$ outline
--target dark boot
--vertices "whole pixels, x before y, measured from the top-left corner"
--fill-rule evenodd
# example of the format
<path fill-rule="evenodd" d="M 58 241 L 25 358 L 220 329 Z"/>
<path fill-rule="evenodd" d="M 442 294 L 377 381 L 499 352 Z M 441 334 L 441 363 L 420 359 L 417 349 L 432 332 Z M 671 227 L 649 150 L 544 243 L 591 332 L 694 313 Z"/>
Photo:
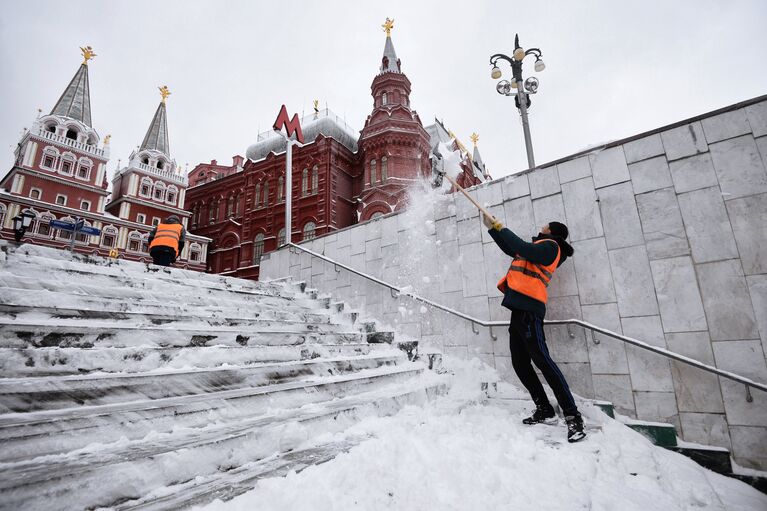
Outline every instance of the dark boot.
<path fill-rule="evenodd" d="M 553 424 L 557 422 L 556 414 L 555 411 L 551 405 L 547 403 L 548 404 L 535 406 L 537 407 L 533 415 L 522 420 L 523 424 L 532 425 L 540 423 Z"/>
<path fill-rule="evenodd" d="M 565 419 L 568 431 L 567 438 L 570 443 L 576 442 L 582 440 L 586 435 L 584 431 L 584 426 L 582 417 L 579 413 L 578 415 L 564 417 Z"/>

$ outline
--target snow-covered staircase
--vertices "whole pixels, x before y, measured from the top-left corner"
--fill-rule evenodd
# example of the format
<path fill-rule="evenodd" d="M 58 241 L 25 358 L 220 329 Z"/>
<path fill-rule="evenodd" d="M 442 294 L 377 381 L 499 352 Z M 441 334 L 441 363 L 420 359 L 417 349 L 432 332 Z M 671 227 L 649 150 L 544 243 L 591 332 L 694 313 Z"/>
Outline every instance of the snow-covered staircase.
<path fill-rule="evenodd" d="M 66 253 L 43 247 L 0 243 L 0 445 L 0 509 L 76 509 L 104 507 L 170 509 L 246 491 L 258 478 L 328 460 L 360 440 L 340 434 L 363 415 L 393 413 L 405 403 L 421 403 L 443 388 L 442 380 L 415 359 L 417 344 L 397 341 L 392 332 L 379 331 L 374 323 L 360 320 L 357 313 L 294 282 L 262 283 Z"/>

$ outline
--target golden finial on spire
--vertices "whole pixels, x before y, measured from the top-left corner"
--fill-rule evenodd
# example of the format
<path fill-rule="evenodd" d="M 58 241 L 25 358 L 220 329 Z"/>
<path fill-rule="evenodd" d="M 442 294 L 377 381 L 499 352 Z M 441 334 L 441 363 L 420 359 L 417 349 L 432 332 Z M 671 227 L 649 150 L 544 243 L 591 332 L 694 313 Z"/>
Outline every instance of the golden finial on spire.
<path fill-rule="evenodd" d="M 477 143 L 479 139 L 479 135 L 475 132 L 470 136 L 470 140 L 474 143 L 473 144 L 476 148 Z"/>
<path fill-rule="evenodd" d="M 84 47 L 80 47 L 84 60 L 82 64 L 87 65 L 88 61 L 90 60 L 97 55 L 94 51 L 91 46 L 88 46 Z"/>
<path fill-rule="evenodd" d="M 103 143 L 105 146 L 110 144 L 111 136 L 111 134 L 107 134 L 104 139 Z"/>
<path fill-rule="evenodd" d="M 314 99 L 313 102 L 313 106 L 315 114 L 319 113 L 319 101 L 318 99 Z"/>
<path fill-rule="evenodd" d="M 166 103 L 166 101 L 167 97 L 172 94 L 171 93 L 167 85 L 162 86 L 158 88 L 162 97 L 162 104 Z"/>
<path fill-rule="evenodd" d="M 394 25 L 394 20 L 387 17 L 385 23 L 381 25 L 383 29 L 386 33 L 387 37 L 390 37 L 391 30 L 393 29 Z"/>

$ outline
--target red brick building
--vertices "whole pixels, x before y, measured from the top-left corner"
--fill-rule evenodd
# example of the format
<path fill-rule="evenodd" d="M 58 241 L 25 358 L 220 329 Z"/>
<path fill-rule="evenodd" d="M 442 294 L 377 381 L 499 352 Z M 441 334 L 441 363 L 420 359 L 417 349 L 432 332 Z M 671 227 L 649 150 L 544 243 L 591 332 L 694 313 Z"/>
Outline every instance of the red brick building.
<path fill-rule="evenodd" d="M 461 152 L 464 158 L 458 181 L 462 186 L 473 186 L 489 178 L 475 145 L 473 156 L 439 121 L 425 127 L 410 102 L 411 83 L 403 71 L 388 30 L 379 72 L 371 84 L 373 108 L 359 133 L 332 112 L 315 108 L 314 113 L 301 119 L 305 145 L 293 148 L 292 217 L 292 240 L 308 239 L 403 209 L 407 206 L 407 190 L 413 183 L 432 176 L 430 158 L 433 148 L 442 142 Z M 285 241 L 285 138 L 272 130 L 258 135 L 256 142 L 248 148 L 244 166 L 236 156 L 231 167 L 219 166 L 215 161 L 197 166 L 191 173 L 187 200 L 191 211 L 190 231 L 213 240 L 208 257 L 208 271 L 257 279 L 261 255 L 278 247 Z"/>
<path fill-rule="evenodd" d="M 112 200 L 108 203 L 107 163 L 109 159 L 109 135 L 102 142 L 99 135 L 92 126 L 88 69 L 88 60 L 95 55 L 90 48 L 83 50 L 85 58 L 50 114 L 37 117 L 30 130 L 25 130 L 16 148 L 13 166 L 0 182 L 0 234 L 3 239 L 14 239 L 13 217 L 26 210 L 35 217 L 23 240 L 30 243 L 64 248 L 70 246 L 73 232 L 52 227 L 50 220 L 74 222 L 76 218 L 84 219 L 84 225 L 100 229 L 100 235 L 75 234 L 74 249 L 79 252 L 106 256 L 116 250 L 119 258 L 150 262 L 146 239 L 153 225 L 173 212 L 187 221 L 190 213 L 183 209 L 187 180 L 178 170 L 169 153 L 166 110 L 164 98 L 157 110 L 139 151 L 132 153 L 128 166 L 117 170 L 113 183 Z M 207 238 L 191 235 L 176 265 L 186 268 L 201 270 L 206 269 Z"/>

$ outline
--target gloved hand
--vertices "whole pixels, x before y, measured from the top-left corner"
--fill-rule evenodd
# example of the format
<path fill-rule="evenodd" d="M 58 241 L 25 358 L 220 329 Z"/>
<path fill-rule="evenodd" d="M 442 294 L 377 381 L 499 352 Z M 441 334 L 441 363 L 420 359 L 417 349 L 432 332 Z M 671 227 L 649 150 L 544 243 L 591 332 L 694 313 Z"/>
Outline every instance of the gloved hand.
<path fill-rule="evenodd" d="M 487 216 L 483 212 L 482 217 L 484 225 L 489 229 L 494 228 L 492 229 L 499 230 L 503 227 L 501 222 L 492 216 Z"/>

